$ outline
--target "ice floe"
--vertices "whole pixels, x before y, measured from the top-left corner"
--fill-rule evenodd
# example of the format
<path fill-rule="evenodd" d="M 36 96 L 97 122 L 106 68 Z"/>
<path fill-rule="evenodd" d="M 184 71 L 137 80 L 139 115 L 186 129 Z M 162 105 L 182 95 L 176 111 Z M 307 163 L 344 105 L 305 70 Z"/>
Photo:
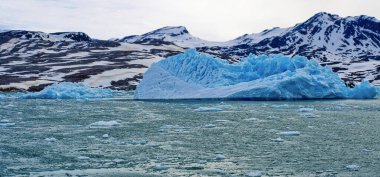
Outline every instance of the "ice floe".
<path fill-rule="evenodd" d="M 61 83 L 55 83 L 46 87 L 42 90 L 38 92 L 30 92 L 22 95 L 19 97 L 26 99 L 77 99 L 98 98 L 102 98 L 111 97 L 115 94 L 119 92 L 108 89 L 91 88 L 79 83 L 75 83 L 63 82 Z"/>
<path fill-rule="evenodd" d="M 104 134 L 103 133 L 102 138 L 106 139 L 110 137 L 108 134 Z"/>
<path fill-rule="evenodd" d="M 301 108 L 297 111 L 302 112 L 312 112 L 317 111 L 313 108 Z"/>
<path fill-rule="evenodd" d="M 252 171 L 248 172 L 244 175 L 247 177 L 261 177 L 262 176 L 262 172 L 260 171 Z"/>
<path fill-rule="evenodd" d="M 276 142 L 284 142 L 284 139 L 283 139 L 279 137 L 278 138 L 272 139 L 271 140 L 271 141 Z"/>
<path fill-rule="evenodd" d="M 115 120 L 110 120 L 112 121 L 100 121 L 93 123 L 89 125 L 91 129 L 92 128 L 103 128 L 112 127 L 119 126 L 122 124 L 120 123 L 119 122 Z"/>
<path fill-rule="evenodd" d="M 351 171 L 358 171 L 360 167 L 360 166 L 353 164 L 345 166 L 345 168 Z"/>
<path fill-rule="evenodd" d="M 196 112 L 218 112 L 223 111 L 223 109 L 216 107 L 200 107 L 194 110 Z"/>
<path fill-rule="evenodd" d="M 224 160 L 226 157 L 222 154 L 217 154 L 215 158 L 217 160 Z"/>
<path fill-rule="evenodd" d="M 157 171 L 161 171 L 170 169 L 170 166 L 163 165 L 159 164 L 158 164 L 154 166 L 153 169 L 153 170 Z"/>
<path fill-rule="evenodd" d="M 57 140 L 57 139 L 53 137 L 48 137 L 50 138 L 46 138 L 43 140 L 50 142 L 56 142 Z"/>
<path fill-rule="evenodd" d="M 283 132 L 277 133 L 277 135 L 284 136 L 300 136 L 301 133 L 298 131 L 285 131 L 287 132 Z"/>

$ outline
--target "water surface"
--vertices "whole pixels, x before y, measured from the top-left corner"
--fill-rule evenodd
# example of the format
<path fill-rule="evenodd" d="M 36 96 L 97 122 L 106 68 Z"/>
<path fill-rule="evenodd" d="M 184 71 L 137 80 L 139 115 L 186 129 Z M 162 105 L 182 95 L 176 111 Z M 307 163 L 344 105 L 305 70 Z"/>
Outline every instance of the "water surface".
<path fill-rule="evenodd" d="M 73 175 L 104 176 L 240 176 L 260 174 L 264 176 L 376 176 L 380 174 L 380 100 L 279 101 L 274 102 L 264 101 L 182 101 L 152 102 L 136 101 L 125 99 L 75 100 L 41 100 L 3 99 L 0 103 L 0 176 L 68 176 Z"/>

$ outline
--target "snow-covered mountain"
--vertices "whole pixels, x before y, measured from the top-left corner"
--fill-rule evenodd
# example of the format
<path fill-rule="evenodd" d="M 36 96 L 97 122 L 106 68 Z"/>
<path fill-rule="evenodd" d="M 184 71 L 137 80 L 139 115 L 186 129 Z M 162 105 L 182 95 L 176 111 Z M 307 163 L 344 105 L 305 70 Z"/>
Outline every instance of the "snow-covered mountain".
<path fill-rule="evenodd" d="M 114 40 L 120 42 L 121 42 L 141 44 L 156 45 L 168 44 L 172 44 L 185 48 L 192 48 L 208 46 L 213 45 L 223 44 L 223 42 L 212 42 L 201 39 L 197 37 L 192 36 L 184 26 L 167 26 L 141 35 L 137 35 L 127 36 L 121 39 Z"/>
<path fill-rule="evenodd" d="M 272 28 L 259 33 L 247 34 L 226 42 L 211 42 L 192 36 L 185 27 L 179 26 L 162 28 L 140 35 L 127 36 L 121 39 L 103 40 L 96 40 L 81 32 L 70 32 L 50 33 L 14 30 L 8 31 L 0 31 L 0 88 L 4 90 L 21 89 L 38 90 L 47 84 L 64 81 L 75 82 L 83 82 L 89 86 L 100 87 L 106 87 L 116 89 L 134 89 L 141 79 L 143 74 L 150 65 L 165 57 L 180 53 L 189 48 L 196 48 L 200 51 L 234 62 L 250 53 L 257 54 L 281 53 L 290 56 L 299 55 L 318 60 L 323 65 L 327 65 L 340 75 L 347 85 L 352 85 L 364 79 L 369 80 L 372 84 L 380 85 L 380 21 L 372 17 L 360 16 L 343 18 L 336 15 L 325 13 L 318 13 L 306 21 L 289 28 Z"/>
<path fill-rule="evenodd" d="M 71 82 L 83 82 L 87 85 L 95 87 L 105 87 L 115 89 L 134 89 L 138 83 L 146 69 L 153 63 L 164 57 L 182 52 L 184 49 L 174 45 L 167 45 L 163 44 L 158 46 L 134 44 L 92 39 L 84 33 L 78 32 L 72 32 L 48 33 L 29 31 L 15 31 L 0 32 L 0 90 L 16 90 L 20 89 L 31 90 L 39 90 L 50 83 L 66 81 Z"/>
<path fill-rule="evenodd" d="M 318 13 L 306 21 L 289 28 L 274 28 L 270 30 L 266 30 L 261 33 L 241 36 L 236 39 L 233 46 L 215 47 L 204 47 L 199 50 L 204 52 L 215 53 L 223 53 L 239 57 L 246 56 L 250 53 L 258 55 L 259 54 L 280 53 L 291 56 L 298 55 L 316 59 L 323 65 L 328 65 L 342 77 L 348 84 L 355 83 L 363 79 L 366 79 L 378 85 L 380 84 L 380 77 L 379 73 L 380 69 L 380 21 L 372 17 L 365 16 L 349 17 L 343 18 L 336 15 L 325 13 Z"/>

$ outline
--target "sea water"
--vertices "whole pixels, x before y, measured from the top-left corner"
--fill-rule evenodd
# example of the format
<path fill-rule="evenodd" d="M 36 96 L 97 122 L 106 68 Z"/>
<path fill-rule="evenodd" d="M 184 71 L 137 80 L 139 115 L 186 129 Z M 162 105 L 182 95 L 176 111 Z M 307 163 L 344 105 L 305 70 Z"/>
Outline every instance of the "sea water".
<path fill-rule="evenodd" d="M 351 100 L 277 101 L 206 101 L 202 100 L 174 101 L 136 101 L 123 97 L 121 98 L 78 100 L 20 99 L 14 98 L 2 99 L 0 103 L 0 176 L 117 176 L 376 176 L 380 174 L 380 100 Z"/>

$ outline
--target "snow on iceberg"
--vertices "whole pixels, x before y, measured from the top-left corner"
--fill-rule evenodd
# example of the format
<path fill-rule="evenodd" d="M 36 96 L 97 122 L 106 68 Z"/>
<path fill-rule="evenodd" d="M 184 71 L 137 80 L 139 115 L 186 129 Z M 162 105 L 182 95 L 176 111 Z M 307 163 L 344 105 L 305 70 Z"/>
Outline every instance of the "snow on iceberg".
<path fill-rule="evenodd" d="M 44 88 L 42 91 L 38 92 L 33 92 L 27 93 L 21 96 L 21 98 L 28 99 L 76 99 L 97 98 L 101 98 L 110 97 L 117 91 L 115 91 L 108 89 L 100 89 L 88 87 L 82 84 L 78 83 L 63 82 L 61 83 L 55 83 Z"/>
<path fill-rule="evenodd" d="M 240 63 L 230 64 L 225 60 L 205 54 L 199 53 L 194 49 L 190 49 L 181 54 L 170 57 L 152 65 L 144 75 L 143 79 L 137 87 L 134 97 L 136 99 L 184 99 L 213 98 L 275 100 L 282 99 L 321 99 L 344 98 L 372 98 L 376 96 L 376 89 L 367 82 L 363 82 L 354 88 L 348 88 L 336 73 L 332 72 L 329 68 L 320 66 L 317 62 L 300 56 L 296 56 L 292 58 L 282 55 L 262 55 L 258 56 L 250 55 L 246 58 L 243 58 Z"/>

